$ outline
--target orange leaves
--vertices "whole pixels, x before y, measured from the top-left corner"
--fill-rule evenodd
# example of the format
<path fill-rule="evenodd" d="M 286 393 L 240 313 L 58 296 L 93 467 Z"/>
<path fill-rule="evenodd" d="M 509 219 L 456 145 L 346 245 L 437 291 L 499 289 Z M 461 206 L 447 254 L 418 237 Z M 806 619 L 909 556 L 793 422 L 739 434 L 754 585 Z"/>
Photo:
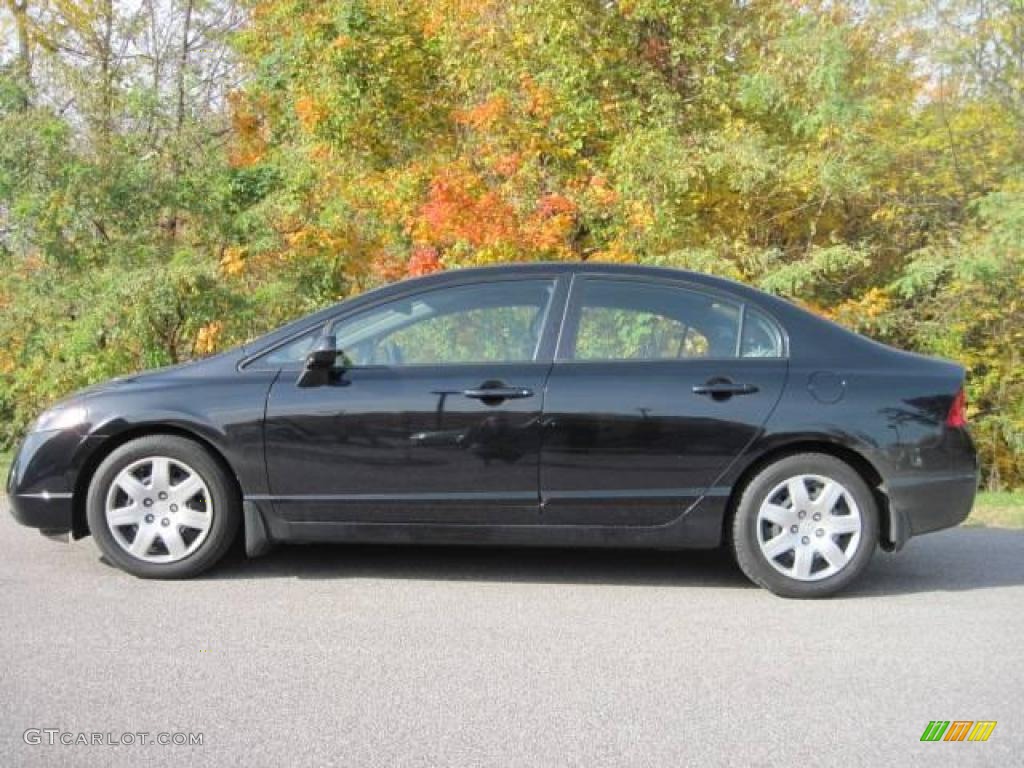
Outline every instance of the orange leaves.
<path fill-rule="evenodd" d="M 619 195 L 614 189 L 610 187 L 607 178 L 600 174 L 595 174 L 590 178 L 586 192 L 589 198 L 595 206 L 602 209 L 606 209 L 615 205 L 619 199 Z"/>
<path fill-rule="evenodd" d="M 331 48 L 337 50 L 344 50 L 353 46 L 354 40 L 351 35 L 343 34 L 334 39 L 331 44 Z"/>
<path fill-rule="evenodd" d="M 454 116 L 457 123 L 479 130 L 486 130 L 492 127 L 509 112 L 509 101 L 504 95 L 495 95 L 470 108 L 456 111 Z"/>
<path fill-rule="evenodd" d="M 429 39 L 437 36 L 443 32 L 465 38 L 473 38 L 474 33 L 479 34 L 479 21 L 484 20 L 492 21 L 505 4 L 500 0 L 434 0 L 422 4 L 423 18 L 421 29 L 424 36 Z"/>
<path fill-rule="evenodd" d="M 564 195 L 553 193 L 544 196 L 538 201 L 535 212 L 525 221 L 523 229 L 523 239 L 526 245 L 533 250 L 544 252 L 565 252 L 569 246 L 569 240 L 576 227 L 578 208 L 574 202 Z"/>
<path fill-rule="evenodd" d="M 552 117 L 554 102 L 554 96 L 551 89 L 537 83 L 531 74 L 523 74 L 520 78 L 520 88 L 526 100 L 526 114 L 539 119 L 546 119 Z"/>
<path fill-rule="evenodd" d="M 327 109 L 312 97 L 305 95 L 296 100 L 295 107 L 296 115 L 302 128 L 308 132 L 314 131 L 321 121 L 326 117 Z"/>
<path fill-rule="evenodd" d="M 437 258 L 443 249 L 458 248 L 489 252 L 492 258 L 496 253 L 559 256 L 566 256 L 570 253 L 580 214 L 578 203 L 563 193 L 546 193 L 527 205 L 517 205 L 505 197 L 506 191 L 489 185 L 479 174 L 466 167 L 449 167 L 435 175 L 430 183 L 426 199 L 419 207 L 407 228 L 417 246 L 409 267 L 409 274 L 423 274 L 424 265 L 432 265 L 429 254 Z M 430 246 L 428 252 L 420 249 Z"/>
<path fill-rule="evenodd" d="M 538 203 L 537 208 L 537 212 L 541 217 L 548 218 L 567 215 L 571 216 L 576 214 L 577 208 L 576 204 L 571 200 L 563 195 L 552 193 L 542 197 Z"/>
<path fill-rule="evenodd" d="M 522 159 L 519 153 L 509 153 L 498 157 L 493 161 L 492 166 L 494 172 L 504 177 L 510 177 L 516 175 L 522 164 Z"/>
<path fill-rule="evenodd" d="M 228 94 L 231 124 L 233 129 L 233 139 L 229 154 L 229 161 L 233 167 L 248 167 L 261 161 L 265 153 L 267 146 L 267 128 L 258 105 L 253 103 L 244 92 L 234 91 Z"/>
<path fill-rule="evenodd" d="M 388 283 L 397 281 L 403 279 L 407 273 L 407 266 L 401 258 L 395 255 L 384 252 L 380 252 L 371 259 L 370 266 L 370 272 L 374 279 L 382 283 Z"/>
<path fill-rule="evenodd" d="M 415 241 L 443 246 L 464 243 L 479 248 L 515 240 L 517 227 L 515 211 L 494 191 L 488 189 L 473 173 L 459 169 L 451 169 L 438 174 L 431 182 L 426 202 L 421 206 L 410 227 Z"/>

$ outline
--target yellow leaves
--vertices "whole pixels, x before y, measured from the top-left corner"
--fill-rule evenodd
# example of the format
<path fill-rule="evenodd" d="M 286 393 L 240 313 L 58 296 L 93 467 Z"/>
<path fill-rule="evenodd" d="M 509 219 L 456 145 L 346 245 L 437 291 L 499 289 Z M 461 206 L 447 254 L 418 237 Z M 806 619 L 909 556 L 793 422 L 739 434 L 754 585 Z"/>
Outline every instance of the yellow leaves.
<path fill-rule="evenodd" d="M 891 298 L 885 289 L 878 287 L 873 287 L 860 297 L 848 300 L 837 307 L 834 314 L 838 317 L 845 316 L 863 319 L 876 319 L 886 313 L 891 307 Z"/>
<path fill-rule="evenodd" d="M 896 221 L 901 212 L 900 207 L 893 205 L 885 206 L 878 209 L 871 214 L 871 221 L 888 223 Z"/>
<path fill-rule="evenodd" d="M 821 130 L 818 133 L 817 139 L 820 146 L 827 146 L 840 136 L 839 126 L 830 122 L 823 126 Z"/>
<path fill-rule="evenodd" d="M 200 355 L 205 355 L 210 354 L 215 351 L 224 326 L 223 322 L 218 320 L 207 324 L 201 327 L 198 332 L 193 346 L 195 354 Z"/>
<path fill-rule="evenodd" d="M 220 262 L 220 269 L 225 275 L 232 276 L 238 276 L 244 271 L 246 260 L 246 250 L 238 246 L 230 246 L 224 249 Z"/>
<path fill-rule="evenodd" d="M 637 255 L 628 248 L 622 240 L 617 238 L 609 244 L 607 248 L 599 250 L 591 254 L 588 261 L 623 264 L 631 264 L 640 262 Z"/>
<path fill-rule="evenodd" d="M 314 253 L 339 253 L 349 244 L 346 234 L 332 232 L 325 228 L 314 226 L 307 226 L 294 231 L 286 232 L 283 237 L 285 243 L 290 253 L 296 256 L 306 255 Z"/>
<path fill-rule="evenodd" d="M 640 201 L 634 201 L 630 204 L 627 218 L 630 226 L 639 231 L 645 231 L 652 227 L 655 222 L 655 218 L 653 206 L 648 203 Z"/>
<path fill-rule="evenodd" d="M 892 308 L 892 298 L 884 288 L 874 287 L 869 289 L 862 295 L 850 298 L 836 305 L 822 306 L 809 301 L 797 301 L 813 312 L 848 327 L 863 332 L 876 327 L 879 321 L 883 321 Z"/>

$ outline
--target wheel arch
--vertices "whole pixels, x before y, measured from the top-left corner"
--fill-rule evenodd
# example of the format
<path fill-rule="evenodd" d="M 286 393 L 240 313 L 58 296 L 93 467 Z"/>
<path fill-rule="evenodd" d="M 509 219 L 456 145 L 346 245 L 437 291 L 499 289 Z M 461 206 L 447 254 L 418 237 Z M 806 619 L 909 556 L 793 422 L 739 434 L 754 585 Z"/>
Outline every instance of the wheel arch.
<path fill-rule="evenodd" d="M 736 509 L 745 488 L 757 474 L 769 465 L 789 456 L 804 453 L 816 453 L 831 456 L 845 463 L 858 473 L 871 490 L 879 510 L 880 544 L 885 551 L 892 551 L 902 546 L 902 538 L 899 533 L 903 529 L 894 517 L 894 512 L 884 485 L 884 479 L 877 467 L 862 453 L 846 445 L 821 439 L 801 438 L 768 449 L 747 464 L 733 484 L 723 520 L 722 541 L 729 541 Z"/>
<path fill-rule="evenodd" d="M 138 438 L 156 435 L 170 435 L 190 440 L 202 446 L 224 470 L 241 501 L 242 497 L 241 485 L 237 473 L 218 446 L 199 432 L 175 425 L 160 423 L 147 423 L 133 426 L 107 438 L 84 459 L 75 481 L 72 499 L 72 537 L 78 539 L 90 534 L 87 518 L 86 507 L 89 486 L 99 466 L 110 454 L 123 445 Z"/>

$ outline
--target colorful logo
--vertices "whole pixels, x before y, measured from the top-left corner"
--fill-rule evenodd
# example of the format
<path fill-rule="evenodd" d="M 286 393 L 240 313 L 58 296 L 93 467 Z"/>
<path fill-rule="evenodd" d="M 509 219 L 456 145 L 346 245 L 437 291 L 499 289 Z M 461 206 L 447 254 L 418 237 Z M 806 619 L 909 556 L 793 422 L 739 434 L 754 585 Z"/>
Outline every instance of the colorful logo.
<path fill-rule="evenodd" d="M 997 724 L 997 721 L 930 721 L 919 741 L 987 741 Z"/>

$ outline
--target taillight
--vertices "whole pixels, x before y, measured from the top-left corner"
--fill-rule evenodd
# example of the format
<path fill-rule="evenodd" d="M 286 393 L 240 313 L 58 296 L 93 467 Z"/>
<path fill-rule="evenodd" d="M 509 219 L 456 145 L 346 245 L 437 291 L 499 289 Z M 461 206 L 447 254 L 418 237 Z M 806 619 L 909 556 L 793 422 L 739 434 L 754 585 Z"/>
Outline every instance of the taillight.
<path fill-rule="evenodd" d="M 961 428 L 967 426 L 967 416 L 966 412 L 967 402 L 965 389 L 961 388 L 954 399 L 949 410 L 946 420 L 946 425 L 950 427 Z"/>

